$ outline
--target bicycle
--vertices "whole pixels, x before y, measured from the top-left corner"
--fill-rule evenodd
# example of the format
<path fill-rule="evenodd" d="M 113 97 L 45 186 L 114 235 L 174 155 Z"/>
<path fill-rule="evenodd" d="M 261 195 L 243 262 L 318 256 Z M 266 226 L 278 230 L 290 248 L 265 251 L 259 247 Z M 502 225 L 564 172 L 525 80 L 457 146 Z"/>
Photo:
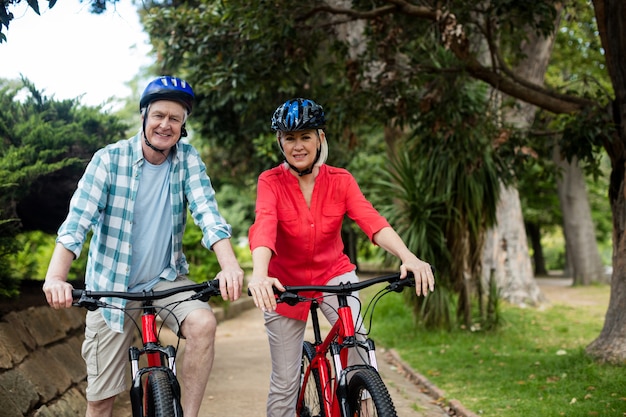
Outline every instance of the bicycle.
<path fill-rule="evenodd" d="M 310 316 L 313 329 L 314 341 L 304 341 L 303 346 L 300 386 L 296 411 L 297 417 L 353 417 L 362 416 L 397 417 L 392 399 L 378 371 L 375 354 L 375 343 L 366 335 L 364 342 L 356 339 L 352 311 L 348 304 L 348 297 L 354 297 L 352 293 L 380 283 L 387 282 L 387 286 L 378 292 L 371 301 L 363 317 L 365 321 L 369 310 L 370 326 L 374 308 L 379 298 L 391 292 L 400 292 L 406 287 L 415 287 L 414 277 L 410 273 L 406 279 L 400 279 L 399 273 L 376 277 L 359 283 L 343 283 L 331 286 L 285 286 L 286 292 L 276 291 L 277 302 L 285 302 L 291 306 L 303 301 L 311 301 Z M 338 301 L 338 319 L 324 338 L 322 338 L 317 310 L 324 297 L 336 296 Z M 366 359 L 362 365 L 347 365 L 348 353 L 349 349 L 355 349 Z M 309 298 L 297 294 L 309 291 L 333 294 Z M 331 368 L 329 357 L 332 358 L 333 367 Z"/>
<path fill-rule="evenodd" d="M 176 375 L 176 354 L 179 346 L 167 345 L 162 345 L 159 339 L 156 316 L 160 310 L 169 310 L 169 306 L 155 306 L 152 302 L 186 291 L 192 291 L 196 293 L 181 302 L 196 300 L 208 301 L 211 297 L 220 295 L 219 284 L 217 278 L 203 283 L 187 285 L 175 288 L 159 291 L 145 291 L 140 293 L 108 291 L 93 291 L 81 289 L 73 289 L 72 294 L 74 301 L 73 305 L 86 308 L 91 311 L 101 308 L 119 308 L 100 300 L 100 298 L 119 298 L 130 300 L 141 301 L 141 326 L 133 319 L 135 325 L 142 340 L 142 349 L 132 345 L 129 349 L 129 359 L 131 366 L 131 374 L 132 382 L 130 390 L 131 407 L 133 417 L 183 417 L 183 412 L 181 402 L 181 390 Z M 145 355 L 147 366 L 140 366 L 139 359 Z M 177 342 L 180 343 L 180 335 Z"/>

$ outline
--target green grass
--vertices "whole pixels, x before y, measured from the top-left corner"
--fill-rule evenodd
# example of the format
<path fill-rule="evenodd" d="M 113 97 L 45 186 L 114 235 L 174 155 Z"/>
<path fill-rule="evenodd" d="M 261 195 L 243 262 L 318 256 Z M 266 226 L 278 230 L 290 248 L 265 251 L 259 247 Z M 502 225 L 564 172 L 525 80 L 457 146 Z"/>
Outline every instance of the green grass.
<path fill-rule="evenodd" d="M 503 322 L 499 330 L 493 332 L 443 331 L 426 331 L 415 326 L 410 310 L 403 301 L 401 295 L 393 293 L 383 298 L 376 308 L 371 335 L 378 345 L 395 349 L 404 361 L 446 393 L 446 400 L 457 399 L 467 408 L 477 414 L 487 416 L 538 416 L 626 416 L 626 367 L 596 364 L 585 355 L 584 348 L 600 334 L 607 305 L 575 307 L 555 304 L 544 309 L 522 308 L 503 305 L 501 311 Z M 589 291 L 609 293 L 608 287 L 591 287 Z"/>

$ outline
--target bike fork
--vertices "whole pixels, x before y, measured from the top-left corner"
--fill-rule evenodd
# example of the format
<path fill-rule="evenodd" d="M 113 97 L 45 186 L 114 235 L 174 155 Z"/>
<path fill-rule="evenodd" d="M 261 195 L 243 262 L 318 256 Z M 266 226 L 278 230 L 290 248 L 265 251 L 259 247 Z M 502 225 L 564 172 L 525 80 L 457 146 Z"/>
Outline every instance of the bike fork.
<path fill-rule="evenodd" d="M 373 340 L 368 338 L 365 342 L 367 349 L 370 365 L 376 369 L 376 371 L 378 371 L 378 367 L 376 358 L 375 345 L 374 341 Z"/>
<path fill-rule="evenodd" d="M 338 343 L 333 343 L 330 347 L 331 355 L 333 359 L 337 386 L 335 394 L 337 400 L 334 404 L 334 411 L 333 415 L 337 415 L 337 411 L 341 417 L 348 417 L 350 413 L 348 399 L 347 376 L 342 363 L 341 354 L 342 346 Z"/>

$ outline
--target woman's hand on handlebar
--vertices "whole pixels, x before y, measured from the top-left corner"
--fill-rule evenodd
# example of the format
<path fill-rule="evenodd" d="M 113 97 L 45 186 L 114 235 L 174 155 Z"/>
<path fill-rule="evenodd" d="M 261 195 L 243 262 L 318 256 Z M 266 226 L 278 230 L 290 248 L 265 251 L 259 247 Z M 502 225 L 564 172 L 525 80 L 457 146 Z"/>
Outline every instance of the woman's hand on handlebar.
<path fill-rule="evenodd" d="M 253 297 L 255 305 L 264 312 L 270 312 L 276 310 L 276 298 L 274 292 L 274 287 L 281 291 L 285 291 L 284 287 L 277 278 L 273 278 L 266 276 L 252 276 L 248 283 L 248 290 L 251 296 Z"/>
<path fill-rule="evenodd" d="M 400 277 L 405 278 L 408 272 L 412 272 L 414 276 L 415 280 L 416 293 L 418 296 L 422 295 L 426 296 L 429 292 L 433 292 L 435 282 L 433 270 L 429 264 L 414 256 L 410 259 L 400 265 Z"/>
<path fill-rule="evenodd" d="M 68 282 L 58 279 L 47 279 L 44 283 L 42 288 L 45 294 L 48 303 L 53 309 L 70 308 L 72 305 L 73 300 L 72 295 L 73 286 Z"/>

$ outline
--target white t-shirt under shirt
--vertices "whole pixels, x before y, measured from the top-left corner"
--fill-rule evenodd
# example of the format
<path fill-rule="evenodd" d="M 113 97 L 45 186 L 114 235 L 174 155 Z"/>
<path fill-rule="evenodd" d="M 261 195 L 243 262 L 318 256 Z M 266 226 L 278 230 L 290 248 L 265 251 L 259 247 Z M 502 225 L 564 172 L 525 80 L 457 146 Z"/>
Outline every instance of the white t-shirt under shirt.
<path fill-rule="evenodd" d="M 171 256 L 171 248 L 172 214 L 169 189 L 170 183 L 169 178 L 171 162 L 171 152 L 165 162 L 159 165 L 154 165 L 144 160 L 134 209 L 131 240 L 132 248 L 132 260 L 129 281 L 129 291 L 138 292 L 151 289 L 158 281 L 163 270 L 169 265 Z"/>

